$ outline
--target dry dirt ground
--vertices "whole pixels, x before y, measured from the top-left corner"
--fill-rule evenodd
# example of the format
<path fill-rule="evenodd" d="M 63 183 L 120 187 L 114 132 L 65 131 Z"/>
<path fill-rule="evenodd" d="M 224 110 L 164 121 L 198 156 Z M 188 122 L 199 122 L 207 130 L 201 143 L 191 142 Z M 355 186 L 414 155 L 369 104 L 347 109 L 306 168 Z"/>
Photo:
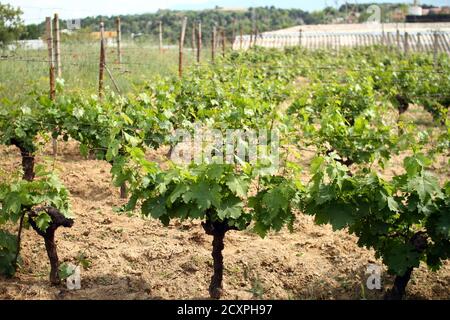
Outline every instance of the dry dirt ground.
<path fill-rule="evenodd" d="M 43 241 L 32 229 L 25 231 L 22 246 L 23 268 L 11 279 L 0 278 L 0 299 L 207 299 L 209 280 L 212 272 L 211 237 L 205 235 L 199 223 L 172 223 L 167 229 L 156 221 L 134 216 L 119 215 L 112 209 L 122 205 L 118 190 L 112 186 L 109 165 L 101 161 L 88 160 L 81 158 L 76 143 L 60 143 L 60 154 L 57 158 L 56 167 L 62 180 L 70 191 L 72 208 L 76 221 L 73 229 L 58 230 L 57 238 L 60 260 L 77 264 L 82 260 L 91 266 L 82 269 L 82 290 L 68 291 L 64 286 L 51 287 L 48 280 L 49 266 Z M 374 256 L 373 251 L 359 248 L 356 243 L 356 238 L 343 231 L 333 232 L 330 226 L 316 226 L 311 217 L 299 214 L 294 233 L 283 231 L 263 239 L 249 232 L 228 232 L 226 239 L 225 250 L 224 299 L 382 299 L 385 290 L 391 286 L 393 279 L 383 269 L 382 280 L 383 290 L 370 291 L 365 286 L 367 278 L 366 269 L 369 264 L 383 265 Z M 423 265 L 415 271 L 407 291 L 407 299 L 450 299 L 450 261 L 447 261 L 439 272 L 431 272 Z M 0 147 L 0 168 L 13 172 L 20 164 L 19 153 L 13 148 Z M 38 156 L 38 162 L 50 161 L 48 151 Z"/>

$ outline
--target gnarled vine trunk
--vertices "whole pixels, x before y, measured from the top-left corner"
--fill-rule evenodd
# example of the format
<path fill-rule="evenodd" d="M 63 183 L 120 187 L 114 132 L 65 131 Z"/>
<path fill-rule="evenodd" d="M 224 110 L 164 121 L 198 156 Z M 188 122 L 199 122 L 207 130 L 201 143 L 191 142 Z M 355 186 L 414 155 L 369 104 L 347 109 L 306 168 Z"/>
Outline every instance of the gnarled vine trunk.
<path fill-rule="evenodd" d="M 21 141 L 20 141 L 13 139 L 11 142 L 11 144 L 16 146 L 20 150 L 22 159 L 22 163 L 23 173 L 24 171 L 23 179 L 29 181 L 33 181 L 35 177 L 34 167 L 35 165 L 35 157 L 33 151 L 26 148 Z"/>
<path fill-rule="evenodd" d="M 127 186 L 126 182 L 123 182 L 121 186 L 120 184 L 120 198 L 123 199 L 127 199 L 128 197 Z M 119 153 L 121 156 L 125 156 L 126 154 L 125 150 L 121 149 L 120 148 Z M 114 161 L 111 161 L 109 162 L 111 166 L 114 166 Z"/>
<path fill-rule="evenodd" d="M 396 276 L 392 289 L 386 294 L 385 299 L 386 300 L 402 300 L 405 295 L 407 285 L 411 277 L 413 270 L 413 268 L 408 268 L 408 269 L 404 275 L 400 276 Z"/>
<path fill-rule="evenodd" d="M 34 167 L 35 165 L 35 158 L 33 154 L 28 152 L 21 152 L 22 158 L 22 165 L 24 172 L 23 179 L 29 181 L 33 181 L 35 177 Z"/>
<path fill-rule="evenodd" d="M 406 293 L 406 288 L 412 276 L 413 269 L 412 267 L 407 269 L 403 275 L 397 275 L 394 281 L 394 284 L 391 290 L 387 292 L 384 298 L 386 300 L 402 300 Z M 414 246 L 416 251 L 420 254 L 424 252 L 428 245 L 427 239 L 427 235 L 423 232 L 418 232 L 408 241 Z"/>
<path fill-rule="evenodd" d="M 52 285 L 56 285 L 60 284 L 61 281 L 59 275 L 59 260 L 57 252 L 57 249 L 55 241 L 55 230 L 50 230 L 44 238 L 45 242 L 45 245 L 47 253 L 50 263 L 51 270 L 50 273 L 50 281 Z"/>
<path fill-rule="evenodd" d="M 46 207 L 33 210 L 29 213 L 29 222 L 33 229 L 40 235 L 44 238 L 47 253 L 50 263 L 51 270 L 50 273 L 50 281 L 52 285 L 59 285 L 61 281 L 59 275 L 59 261 L 57 251 L 57 247 L 55 241 L 55 234 L 56 230 L 60 227 L 64 227 L 69 228 L 73 226 L 74 221 L 65 217 L 56 209 L 52 207 Z M 41 211 L 45 211 L 51 218 L 51 222 L 47 229 L 44 231 L 38 228 L 33 218 L 37 217 Z"/>
<path fill-rule="evenodd" d="M 120 195 L 121 199 L 127 199 L 128 195 L 127 194 L 127 187 L 126 183 L 123 183 L 120 187 Z"/>
<path fill-rule="evenodd" d="M 398 107 L 399 115 L 403 114 L 404 113 L 408 110 L 409 106 L 409 102 L 408 99 L 403 96 L 399 94 L 398 93 L 395 97 L 398 103 Z"/>
<path fill-rule="evenodd" d="M 213 243 L 212 241 L 213 248 L 212 252 L 213 262 L 213 275 L 210 282 L 209 291 L 210 297 L 213 299 L 220 299 L 222 295 L 223 287 L 223 273 L 224 267 L 223 260 L 223 256 L 222 252 L 224 248 L 224 240 L 226 232 L 232 230 L 236 230 L 238 228 L 230 227 L 226 221 L 212 221 L 208 218 L 202 225 L 204 229 L 207 234 L 213 236 Z"/>
<path fill-rule="evenodd" d="M 336 159 L 336 161 L 348 167 L 352 166 L 354 163 L 355 162 L 351 159 L 350 158 L 346 159 Z M 336 151 L 332 149 L 331 150 L 327 150 L 326 155 L 329 156 L 334 152 Z M 350 175 L 352 174 L 350 173 L 349 173 Z"/>

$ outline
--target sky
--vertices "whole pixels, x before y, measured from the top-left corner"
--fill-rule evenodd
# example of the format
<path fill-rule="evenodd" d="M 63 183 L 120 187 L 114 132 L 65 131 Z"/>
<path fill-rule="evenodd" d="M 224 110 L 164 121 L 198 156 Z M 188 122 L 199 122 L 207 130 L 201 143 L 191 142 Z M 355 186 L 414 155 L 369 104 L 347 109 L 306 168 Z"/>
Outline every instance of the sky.
<path fill-rule="evenodd" d="M 307 11 L 311 11 L 321 9 L 327 6 L 335 6 L 344 4 L 346 0 L 163 0 L 159 1 L 149 0 L 126 0 L 124 1 L 100 0 L 0 0 L 1 3 L 8 3 L 12 5 L 21 7 L 24 12 L 23 18 L 27 24 L 32 23 L 40 23 L 48 16 L 58 12 L 62 19 L 73 19 L 91 16 L 103 15 L 108 16 L 112 15 L 129 14 L 149 13 L 157 11 L 159 9 L 191 9 L 195 10 L 206 9 L 213 9 L 216 5 L 224 7 L 239 7 L 274 6 L 280 8 L 298 8 Z M 378 2 L 404 2 L 411 3 L 414 1 L 376 0 L 348 0 L 349 3 Z M 421 3 L 443 6 L 441 5 L 450 5 L 450 0 L 426 0 Z"/>

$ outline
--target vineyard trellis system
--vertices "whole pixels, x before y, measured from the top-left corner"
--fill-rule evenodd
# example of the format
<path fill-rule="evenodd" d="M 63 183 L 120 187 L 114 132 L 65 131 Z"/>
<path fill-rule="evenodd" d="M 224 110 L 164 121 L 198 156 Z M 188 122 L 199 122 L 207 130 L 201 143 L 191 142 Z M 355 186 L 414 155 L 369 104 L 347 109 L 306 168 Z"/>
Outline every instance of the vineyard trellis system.
<path fill-rule="evenodd" d="M 35 163 L 41 141 L 71 139 L 80 143 L 80 152 L 110 163 L 114 186 L 128 186 L 128 203 L 121 210 L 125 212 L 138 211 L 169 225 L 171 220 L 200 220 L 206 234 L 212 236 L 213 273 L 209 288 L 210 297 L 217 300 L 223 295 L 224 241 L 227 233 L 251 230 L 263 238 L 287 226 L 293 233 L 297 214 L 313 215 L 317 224 L 331 224 L 334 230 L 346 228 L 358 238 L 358 245 L 374 249 L 391 274 L 396 276 L 393 288 L 385 296 L 389 299 L 403 299 L 413 271 L 422 261 L 435 271 L 450 257 L 450 181 L 440 181 L 426 169 L 437 156 L 449 157 L 450 130 L 448 116 L 450 101 L 450 63 L 447 54 L 430 55 L 425 52 L 413 53 L 413 43 L 407 44 L 408 52 L 390 50 L 367 43 L 369 49 L 347 48 L 338 52 L 327 50 L 309 51 L 307 35 L 302 34 L 295 46 L 281 50 L 259 48 L 258 41 L 250 50 L 230 51 L 222 56 L 215 54 L 213 64 L 200 63 L 186 70 L 180 69 L 180 76 L 160 79 L 126 96 L 110 92 L 100 82 L 99 97 L 79 93 L 66 93 L 62 84 L 54 88 L 54 95 L 33 93 L 27 102 L 2 100 L 0 112 L 0 144 L 18 147 L 22 158 L 21 178 L 16 174 L 3 177 L 0 186 L 0 272 L 12 277 L 20 263 L 20 245 L 23 228 L 31 228 L 44 238 L 51 266 L 50 279 L 52 284 L 60 284 L 59 263 L 54 237 L 57 227 L 71 227 L 74 222 L 70 215 L 69 193 L 53 171 Z M 204 129 L 215 129 L 223 134 L 230 129 L 279 131 L 281 164 L 279 168 L 274 167 L 274 160 L 266 150 L 257 162 L 251 162 L 249 156 L 237 159 L 238 163 L 223 163 L 201 151 L 204 162 L 196 163 L 193 159 L 187 164 L 170 163 L 168 170 L 145 158 L 146 150 L 180 143 L 172 137 L 176 128 L 192 132 L 196 122 L 202 122 Z M 401 116 L 412 104 L 422 105 L 433 117 L 435 130 L 421 130 L 412 122 L 405 122 Z M 406 154 L 403 172 L 388 180 L 383 177 L 383 169 L 394 155 Z M 308 168 L 302 168 L 297 161 L 301 150 L 313 151 L 315 156 Z M 100 70 L 108 66 L 102 49 Z M 300 172 L 309 171 L 310 181 L 303 181 Z M 18 225 L 18 235 L 11 234 L 10 224 Z M 224 43 L 217 30 L 215 42 Z M 300 87 L 294 83 L 300 78 L 304 79 Z M 180 43 L 180 61 L 184 46 Z M 122 57 L 127 53 L 122 46 Z M 279 108 L 285 102 L 288 108 Z"/>

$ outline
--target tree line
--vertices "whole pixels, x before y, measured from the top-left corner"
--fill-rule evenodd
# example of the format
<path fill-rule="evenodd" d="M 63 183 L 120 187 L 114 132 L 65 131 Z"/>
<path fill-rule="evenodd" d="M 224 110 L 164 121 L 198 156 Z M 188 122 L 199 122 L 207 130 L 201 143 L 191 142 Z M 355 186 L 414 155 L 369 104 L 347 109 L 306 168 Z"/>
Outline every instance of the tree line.
<path fill-rule="evenodd" d="M 218 7 L 214 9 L 198 11 L 184 11 L 162 10 L 152 13 L 120 16 L 123 36 L 135 38 L 142 37 L 156 40 L 159 35 L 159 23 L 163 24 L 163 37 L 165 42 L 171 44 L 178 42 L 181 26 L 182 17 L 188 17 L 187 34 L 191 34 L 194 24 L 202 23 L 204 41 L 210 41 L 213 26 L 224 28 L 228 39 L 242 32 L 246 34 L 281 29 L 303 24 L 319 24 L 353 22 L 365 22 L 370 15 L 367 10 L 371 3 L 366 4 L 344 4 L 338 8 L 330 7 L 318 11 L 310 12 L 299 9 L 282 9 L 274 7 L 261 7 L 230 11 Z M 19 39 L 37 39 L 45 35 L 45 23 L 24 25 L 21 19 L 22 11 L 7 4 L 0 4 L 0 43 L 5 43 Z M 98 31 L 100 21 L 104 21 L 107 30 L 115 30 L 116 16 L 97 16 L 81 19 L 81 28 L 76 35 Z M 401 9 L 404 13 L 408 6 L 400 4 L 379 4 L 382 14 L 381 18 L 383 22 L 396 22 L 394 13 Z M 62 29 L 66 26 L 65 22 L 61 21 Z"/>

